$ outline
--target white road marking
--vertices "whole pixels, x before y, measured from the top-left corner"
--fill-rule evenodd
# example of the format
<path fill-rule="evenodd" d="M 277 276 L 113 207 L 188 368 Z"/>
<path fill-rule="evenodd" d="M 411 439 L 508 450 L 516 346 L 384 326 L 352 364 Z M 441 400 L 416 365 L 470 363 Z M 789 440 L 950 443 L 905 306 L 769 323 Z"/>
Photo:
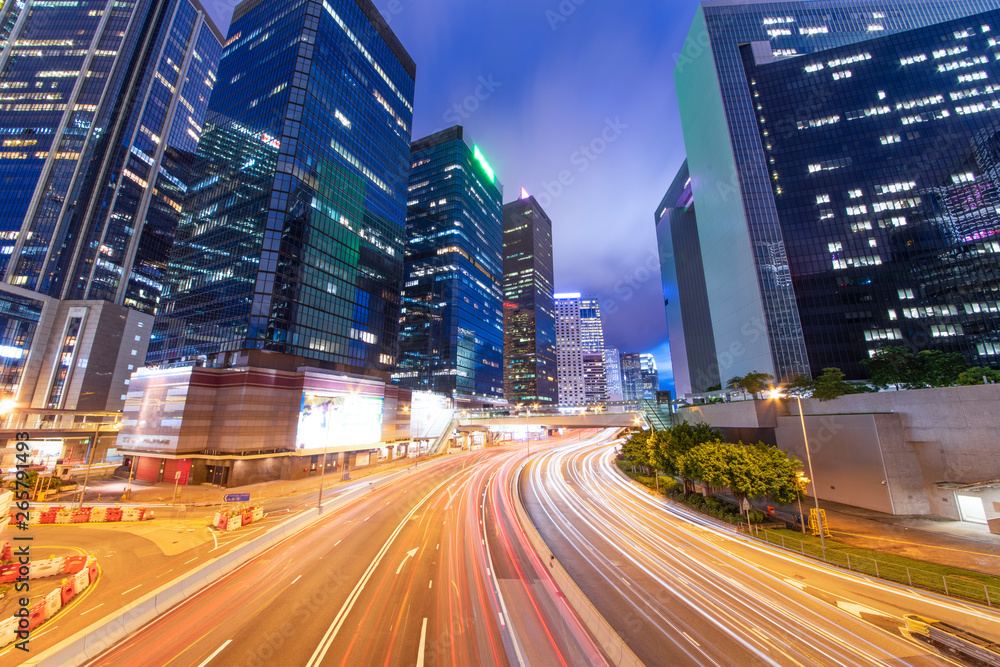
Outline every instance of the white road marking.
<path fill-rule="evenodd" d="M 190 560 L 185 562 L 184 564 L 188 564 L 194 562 L 196 559 L 197 561 L 199 557 L 195 557 Z"/>
<path fill-rule="evenodd" d="M 303 576 L 301 574 L 295 578 L 291 583 L 292 584 L 293 584 L 297 581 Z"/>
<path fill-rule="evenodd" d="M 142 586 L 142 584 L 140 584 L 120 594 L 123 595 L 124 595 L 132 591 L 133 591 Z"/>
<path fill-rule="evenodd" d="M 432 588 L 433 582 L 433 580 L 430 580 L 429 583 L 428 587 L 429 589 Z"/>
<path fill-rule="evenodd" d="M 416 667 L 423 667 L 424 665 L 425 642 L 426 638 L 427 618 L 425 617 L 422 622 L 422 627 L 420 641 L 416 663 Z"/>
<path fill-rule="evenodd" d="M 409 558 L 414 557 L 419 548 L 415 548 L 407 552 L 406 551 L 406 556 L 400 564 L 395 574 L 398 575 L 402 568 Z"/>
<path fill-rule="evenodd" d="M 79 615 L 83 615 L 98 608 L 104 604 L 105 603 L 101 603 L 86 611 L 80 613 Z"/>
<path fill-rule="evenodd" d="M 341 543 L 342 541 L 343 540 L 338 540 L 333 546 L 335 547 Z"/>
<path fill-rule="evenodd" d="M 209 662 L 232 642 L 232 639 L 228 640 L 222 645 L 199 665 L 198 667 L 205 667 Z"/>

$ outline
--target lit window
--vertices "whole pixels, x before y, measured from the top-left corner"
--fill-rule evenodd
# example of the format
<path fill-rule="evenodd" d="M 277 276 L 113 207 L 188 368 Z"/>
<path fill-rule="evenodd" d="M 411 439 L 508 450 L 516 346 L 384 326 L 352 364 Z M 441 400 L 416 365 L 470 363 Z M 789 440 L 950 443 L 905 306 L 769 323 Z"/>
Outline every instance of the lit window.
<path fill-rule="evenodd" d="M 901 300 L 906 300 L 915 298 L 913 291 L 909 287 L 904 289 L 898 289 L 898 295 Z"/>
<path fill-rule="evenodd" d="M 843 70 L 845 71 L 834 72 L 832 76 L 833 80 L 838 80 L 846 78 L 850 78 L 852 76 L 852 72 L 849 70 Z"/>
<path fill-rule="evenodd" d="M 822 63 L 816 63 L 807 66 L 803 69 L 808 73 L 812 73 L 823 69 L 824 67 Z"/>
<path fill-rule="evenodd" d="M 827 26 L 816 26 L 812 27 L 800 27 L 799 30 L 800 34 L 806 35 L 825 34 L 829 32 Z"/>
<path fill-rule="evenodd" d="M 969 171 L 964 173 L 951 175 L 951 178 L 954 184 L 956 184 L 975 181 L 975 175 Z"/>
<path fill-rule="evenodd" d="M 880 24 L 869 24 L 867 27 L 867 31 L 870 32 L 880 31 L 884 30 L 884 27 Z"/>
<path fill-rule="evenodd" d="M 833 253 L 835 252 L 839 252 L 843 250 L 842 242 L 836 242 L 828 243 L 828 248 L 829 252 Z"/>
<path fill-rule="evenodd" d="M 901 142 L 900 135 L 896 134 L 891 134 L 880 137 L 880 141 L 882 145 L 886 145 Z"/>
<path fill-rule="evenodd" d="M 861 197 L 863 193 L 861 189 L 853 189 L 848 192 L 848 196 L 853 199 L 856 198 Z"/>
<path fill-rule="evenodd" d="M 959 46 L 937 50 L 932 52 L 933 59 L 937 59 L 949 56 L 957 55 L 968 51 L 968 45 L 961 45 Z"/>
<path fill-rule="evenodd" d="M 850 206 L 846 208 L 847 215 L 861 215 L 867 213 L 867 205 L 860 205 L 858 206 Z"/>
<path fill-rule="evenodd" d="M 829 194 L 823 194 L 821 195 L 817 195 L 816 200 L 816 204 L 828 203 L 830 202 L 830 198 Z"/>
<path fill-rule="evenodd" d="M 901 65 L 905 66 L 906 65 L 913 64 L 925 61 L 928 59 L 926 54 L 921 54 L 905 58 L 900 60 Z"/>

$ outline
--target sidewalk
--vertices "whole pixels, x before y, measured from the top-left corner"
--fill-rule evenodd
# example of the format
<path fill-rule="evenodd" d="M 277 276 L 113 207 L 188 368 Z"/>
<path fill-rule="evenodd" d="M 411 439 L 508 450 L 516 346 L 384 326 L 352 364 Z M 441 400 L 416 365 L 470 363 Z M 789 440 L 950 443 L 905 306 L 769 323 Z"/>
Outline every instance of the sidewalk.
<path fill-rule="evenodd" d="M 995 575 L 1000 574 L 1000 535 L 991 534 L 986 526 L 928 516 L 897 516 L 822 500 L 820 506 L 825 509 L 833 538 L 853 546 L 877 550 L 893 554 L 959 568 L 969 569 Z M 803 508 L 813 506 L 813 500 L 803 498 Z"/>
<path fill-rule="evenodd" d="M 317 491 L 321 482 L 321 476 L 315 476 L 296 480 L 275 480 L 237 487 L 223 487 L 207 484 L 177 487 L 176 504 L 192 506 L 222 505 L 224 495 L 250 493 L 250 502 L 257 503 L 264 500 Z M 121 500 L 128 482 L 121 478 L 89 480 L 84 500 L 87 504 L 98 503 L 152 506 L 172 503 L 176 485 L 168 482 L 152 483 L 132 480 L 130 496 L 127 502 Z M 401 459 L 350 470 L 349 483 L 379 472 L 414 466 L 414 459 Z M 68 504 L 78 501 L 79 489 L 48 500 L 47 504 Z M 344 483 L 342 472 L 329 472 L 322 482 L 326 489 Z M 420 458 L 420 463 L 432 461 L 436 457 Z"/>

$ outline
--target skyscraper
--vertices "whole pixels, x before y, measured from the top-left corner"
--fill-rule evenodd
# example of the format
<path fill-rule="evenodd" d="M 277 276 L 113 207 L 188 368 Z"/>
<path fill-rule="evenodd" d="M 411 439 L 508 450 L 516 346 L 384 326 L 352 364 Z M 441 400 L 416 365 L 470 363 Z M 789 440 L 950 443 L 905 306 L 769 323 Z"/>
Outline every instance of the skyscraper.
<path fill-rule="evenodd" d="M 503 397 L 503 281 L 502 187 L 480 147 L 467 142 L 462 126 L 456 126 L 413 142 L 410 150 L 411 170 L 407 211 L 405 276 L 400 324 L 400 358 L 393 380 L 403 386 L 478 400 Z"/>
<path fill-rule="evenodd" d="M 705 285 L 705 277 L 689 172 L 685 160 L 656 211 L 656 229 L 674 385 L 678 396 L 706 391 L 720 382 L 710 310 Z"/>
<path fill-rule="evenodd" d="M 642 392 L 642 398 L 645 400 L 652 400 L 656 398 L 656 393 L 659 389 L 659 378 L 657 366 L 654 357 L 648 353 L 640 353 L 640 373 Z"/>
<path fill-rule="evenodd" d="M 386 380 L 395 364 L 404 244 L 404 220 L 415 65 L 369 0 L 246 0 L 236 7 L 198 152 L 189 216 L 180 227 L 171 257 L 170 282 L 149 357 L 150 363 L 185 362 L 209 365 L 294 368 L 299 363 Z"/>
<path fill-rule="evenodd" d="M 522 198 L 503 206 L 504 333 L 504 396 L 509 403 L 554 404 L 558 402 L 556 359 L 556 342 L 552 252 L 552 224 L 534 197 L 523 193 Z"/>
<path fill-rule="evenodd" d="M 624 395 L 621 366 L 621 356 L 619 350 L 615 348 L 605 348 L 604 353 L 604 362 L 606 373 L 606 385 L 609 402 L 624 401 Z"/>
<path fill-rule="evenodd" d="M 578 293 L 555 294 L 558 384 L 559 390 L 559 404 L 563 406 L 580 406 L 607 402 L 606 372 L 604 362 L 604 339 L 598 299 L 594 297 L 584 297 Z"/>
<path fill-rule="evenodd" d="M 740 47 L 747 43 L 760 62 L 806 55 L 880 36 L 971 15 L 1000 5 L 994 0 L 945 0 L 922 2 L 894 2 L 885 0 L 760 3 L 735 4 L 728 0 L 701 3 L 673 71 L 697 217 L 719 372 L 722 380 L 756 370 L 772 373 L 780 379 L 809 371 L 809 358 L 790 276 L 787 241 L 783 236 L 776 207 L 772 164 L 759 135 L 759 124 L 768 120 L 768 111 L 754 98 L 744 71 Z"/>
<path fill-rule="evenodd" d="M 812 374 L 817 375 L 826 367 L 840 367 L 851 380 L 867 376 L 861 363 L 883 344 L 960 353 L 975 365 L 1000 367 L 1000 131 L 1000 103 L 997 98 L 1000 64 L 995 58 L 1000 9 L 873 39 L 784 62 L 760 61 L 750 48 L 743 48 L 743 69 L 755 102 L 765 110 L 758 120 L 759 142 L 769 157 L 773 200 L 788 258 L 789 272 Z"/>
<path fill-rule="evenodd" d="M 159 304 L 168 254 L 187 194 L 190 165 L 199 139 L 222 48 L 222 37 L 197 0 L 81 0 L 73 2 L 0 2 L 0 143 L 0 181 L 3 193 L 0 209 L 0 342 L 1 392 L 35 408 L 95 410 L 119 410 L 123 404 L 131 370 L 142 364 Z"/>

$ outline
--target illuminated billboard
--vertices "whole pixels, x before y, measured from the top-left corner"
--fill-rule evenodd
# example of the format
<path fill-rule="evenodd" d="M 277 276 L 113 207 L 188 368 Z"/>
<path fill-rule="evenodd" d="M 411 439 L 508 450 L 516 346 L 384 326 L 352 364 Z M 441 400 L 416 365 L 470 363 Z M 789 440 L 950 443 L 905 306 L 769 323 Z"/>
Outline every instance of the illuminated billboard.
<path fill-rule="evenodd" d="M 326 396 L 303 392 L 296 439 L 296 449 L 344 448 L 381 442 L 384 398 L 358 395 Z"/>

